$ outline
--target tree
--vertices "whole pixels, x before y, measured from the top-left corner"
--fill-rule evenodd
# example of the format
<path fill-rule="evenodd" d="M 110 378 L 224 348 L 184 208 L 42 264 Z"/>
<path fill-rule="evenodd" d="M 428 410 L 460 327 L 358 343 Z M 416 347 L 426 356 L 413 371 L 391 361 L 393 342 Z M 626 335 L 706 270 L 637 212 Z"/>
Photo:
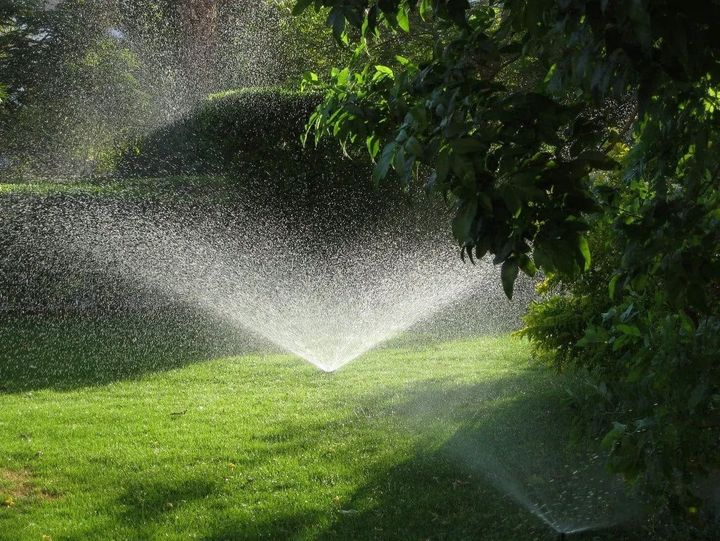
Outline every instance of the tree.
<path fill-rule="evenodd" d="M 341 42 L 357 34 L 355 55 L 344 68 L 335 70 L 323 102 L 310 119 L 308 135 L 337 137 L 343 145 L 364 144 L 375 162 L 374 180 L 378 182 L 393 174 L 407 182 L 423 182 L 428 190 L 441 192 L 454 201 L 456 213 L 452 228 L 464 256 L 474 260 L 489 252 L 500 266 L 504 289 L 510 297 L 520 270 L 532 276 L 539 269 L 570 282 L 592 265 L 587 237 L 589 216 L 608 216 L 617 253 L 608 287 L 610 309 L 600 322 L 588 323 L 576 348 L 584 348 L 585 360 L 575 359 L 591 369 L 609 404 L 604 411 L 611 465 L 632 480 L 642 476 L 677 502 L 686 502 L 693 480 L 720 466 L 720 311 L 720 198 L 718 194 L 720 115 L 720 2 L 693 0 L 492 0 L 472 2 L 465 0 L 296 0 L 296 14 L 310 6 L 330 8 L 327 23 Z M 386 34 L 414 32 L 413 15 L 433 22 L 439 33 L 435 49 L 417 62 L 400 55 L 392 65 L 375 65 L 366 56 Z M 319 78 L 309 74 L 308 85 Z"/>
<path fill-rule="evenodd" d="M 8 97 L 0 114 L 0 127 L 5 135 L 0 142 L 1 151 L 11 159 L 14 172 L 32 172 L 42 174 L 60 172 L 65 174 L 106 167 L 115 145 L 128 139 L 146 117 L 147 97 L 139 80 L 139 65 L 137 57 L 128 47 L 124 40 L 113 32 L 118 22 L 118 13 L 113 9 L 114 0 L 92 3 L 75 0 L 65 0 L 50 9 L 45 2 L 16 0 L 3 5 L 0 15 L 0 26 L 6 29 L 0 36 L 0 45 L 6 52 L 0 59 L 0 72 L 7 83 Z"/>
<path fill-rule="evenodd" d="M 142 134 L 187 112 L 208 94 L 241 84 L 250 85 L 264 82 L 262 70 L 275 71 L 269 59 L 274 53 L 273 36 L 257 26 L 257 19 L 272 20 L 273 10 L 268 2 L 255 3 L 251 6 L 238 6 L 230 2 L 151 0 L 104 0 L 90 3 L 80 0 L 64 0 L 51 7 L 43 0 L 14 0 L 0 4 L 0 128 L 3 134 L 0 143 L 4 172 L 11 174 L 64 175 L 112 172 L 117 159 Z M 256 49 L 245 47 L 249 40 Z"/>

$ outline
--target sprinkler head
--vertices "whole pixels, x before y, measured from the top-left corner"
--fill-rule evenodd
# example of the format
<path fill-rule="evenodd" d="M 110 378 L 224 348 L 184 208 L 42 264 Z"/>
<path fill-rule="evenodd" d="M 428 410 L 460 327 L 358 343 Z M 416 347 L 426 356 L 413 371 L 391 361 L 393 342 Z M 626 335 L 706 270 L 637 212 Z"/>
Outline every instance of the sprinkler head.
<path fill-rule="evenodd" d="M 309 361 L 323 372 L 321 373 L 329 374 L 333 374 L 336 370 L 337 369 L 320 361 L 312 360 Z"/>

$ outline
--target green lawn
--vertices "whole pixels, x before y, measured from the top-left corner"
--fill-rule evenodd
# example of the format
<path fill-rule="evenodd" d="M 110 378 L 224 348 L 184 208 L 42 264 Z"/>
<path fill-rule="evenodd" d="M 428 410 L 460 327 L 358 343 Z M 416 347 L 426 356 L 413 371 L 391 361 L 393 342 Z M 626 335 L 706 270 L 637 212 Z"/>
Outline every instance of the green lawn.
<path fill-rule="evenodd" d="M 290 355 L 253 353 L 220 356 L 241 346 L 227 342 L 220 347 L 176 333 L 152 334 L 142 324 L 40 323 L 14 322 L 0 327 L 0 511 L 0 539 L 287 539 L 554 539 L 553 530 L 520 503 L 553 506 L 556 494 L 578 489 L 571 512 L 581 516 L 589 487 L 557 486 L 568 469 L 577 481 L 579 450 L 566 448 L 569 422 L 563 398 L 565 381 L 556 374 L 530 362 L 527 344 L 509 337 L 488 337 L 413 347 L 405 342 L 372 352 L 335 373 L 326 374 Z M 617 531 L 602 535 L 603 540 L 623 538 Z M 167 349 L 158 344 L 164 339 L 181 345 Z"/>
<path fill-rule="evenodd" d="M 106 179 L 94 181 L 80 180 L 72 178 L 64 179 L 54 178 L 12 182 L 0 179 L 0 198 L 10 196 L 47 196 L 63 194 L 91 196 L 101 199 L 105 196 L 135 197 L 145 199 L 158 199 L 177 201 L 190 197 L 210 199 L 219 202 L 223 201 L 232 196 L 237 188 L 234 184 L 234 178 L 220 175 L 213 176 L 206 175 L 202 176 L 173 176 L 154 178 Z"/>

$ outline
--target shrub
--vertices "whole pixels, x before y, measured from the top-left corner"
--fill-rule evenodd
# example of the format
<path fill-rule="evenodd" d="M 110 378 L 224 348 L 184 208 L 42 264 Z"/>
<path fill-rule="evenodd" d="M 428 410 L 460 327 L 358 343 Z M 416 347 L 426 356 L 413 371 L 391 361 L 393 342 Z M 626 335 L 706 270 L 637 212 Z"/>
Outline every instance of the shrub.
<path fill-rule="evenodd" d="M 182 174 L 206 174 L 241 170 L 260 161 L 267 167 L 278 161 L 279 154 L 285 159 L 282 166 L 287 167 L 317 160 L 321 155 L 313 152 L 304 153 L 300 141 L 306 119 L 317 103 L 318 98 L 312 95 L 278 89 L 245 89 L 212 95 L 185 115 L 142 138 L 126 152 L 118 167 L 119 176 L 143 176 L 152 177 Z"/>
<path fill-rule="evenodd" d="M 670 221 L 659 210 L 647 214 L 664 223 L 636 222 L 640 207 L 648 204 L 643 186 L 629 183 L 616 191 L 612 199 L 618 215 L 597 221 L 589 235 L 594 261 L 593 270 L 582 276 L 551 275 L 541 291 L 545 298 L 530 307 L 520 334 L 530 339 L 535 350 L 548 356 L 560 366 L 573 366 L 589 376 L 589 392 L 576 395 L 575 403 L 588 429 L 600 428 L 609 458 L 609 467 L 654 494 L 660 507 L 668 506 L 684 514 L 696 514 L 707 494 L 701 485 L 720 469 L 720 297 L 716 279 L 720 225 L 717 192 L 709 191 L 698 198 L 687 199 L 678 186 L 674 196 L 663 202 L 663 213 L 670 213 Z"/>
<path fill-rule="evenodd" d="M 618 256 L 618 239 L 607 216 L 593 220 L 588 238 L 589 247 L 593 257 L 591 268 L 582 274 L 571 274 L 551 273 L 536 289 L 541 299 L 531 303 L 523 320 L 523 326 L 517 334 L 529 339 L 536 355 L 550 358 L 560 368 L 582 364 L 587 352 L 577 344 L 584 337 L 587 327 L 602 322 L 602 316 L 611 306 L 611 300 L 607 293 L 607 284 L 611 278 Z"/>

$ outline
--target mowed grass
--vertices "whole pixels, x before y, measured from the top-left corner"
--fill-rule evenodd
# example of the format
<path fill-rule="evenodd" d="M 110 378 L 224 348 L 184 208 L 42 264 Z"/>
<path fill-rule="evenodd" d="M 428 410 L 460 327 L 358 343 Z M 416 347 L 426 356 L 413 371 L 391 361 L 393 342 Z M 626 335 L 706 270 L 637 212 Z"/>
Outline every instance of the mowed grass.
<path fill-rule="evenodd" d="M 512 445 L 523 447 L 531 437 L 546 442 L 561 463 L 569 425 L 560 376 L 530 362 L 527 344 L 511 337 L 487 337 L 411 347 L 389 347 L 372 352 L 330 375 L 290 355 L 254 353 L 220 357 L 216 351 L 204 358 L 200 350 L 178 355 L 178 363 L 168 362 L 168 349 L 156 346 L 157 336 L 140 335 L 140 324 L 122 332 L 92 332 L 97 324 L 54 325 L 51 333 L 38 322 L 30 326 L 17 323 L 2 328 L 4 348 L 0 371 L 0 540 L 130 539 L 552 539 L 554 534 L 546 525 L 508 495 L 483 465 L 513 454 Z M 131 364 L 113 372 L 113 363 L 122 364 L 124 350 Z M 498 455 L 481 463 L 473 455 Z M 166 357 L 153 365 L 152 357 Z"/>

